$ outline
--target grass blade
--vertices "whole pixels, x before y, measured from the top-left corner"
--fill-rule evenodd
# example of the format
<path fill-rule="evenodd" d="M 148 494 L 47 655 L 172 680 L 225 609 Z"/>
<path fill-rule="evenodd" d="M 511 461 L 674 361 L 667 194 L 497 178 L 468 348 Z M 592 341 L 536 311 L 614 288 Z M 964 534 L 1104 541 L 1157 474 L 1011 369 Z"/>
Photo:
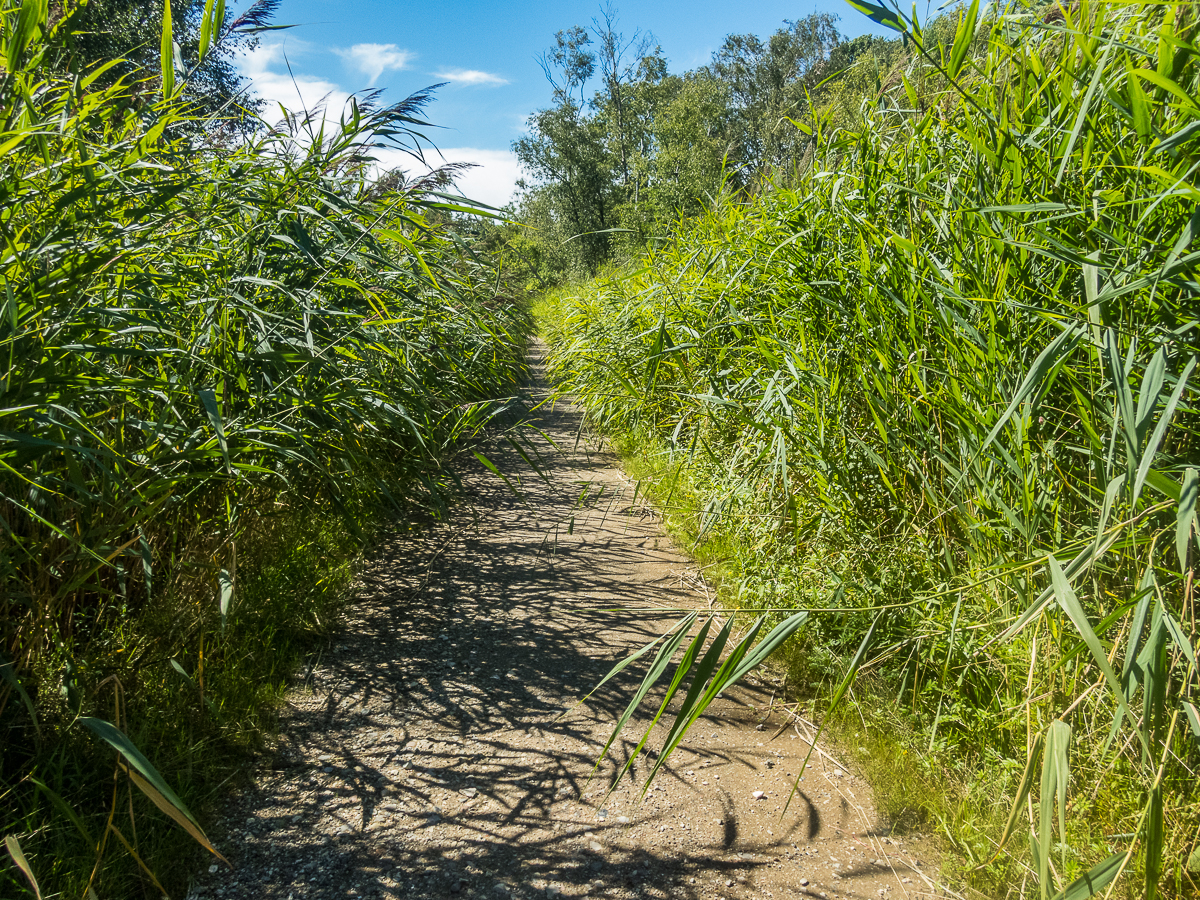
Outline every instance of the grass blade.
<path fill-rule="evenodd" d="M 135 783 L 156 805 L 187 830 L 190 835 L 209 851 L 223 860 L 223 856 L 212 847 L 196 819 L 149 761 L 124 733 L 107 721 L 91 717 L 81 717 L 77 720 L 117 751 L 126 763 L 126 769 Z"/>
<path fill-rule="evenodd" d="M 26 877 L 29 881 L 37 900 L 41 900 L 42 896 L 38 882 L 20 846 L 19 841 L 15 835 L 5 836 L 5 844 L 9 854 L 18 868 Z"/>

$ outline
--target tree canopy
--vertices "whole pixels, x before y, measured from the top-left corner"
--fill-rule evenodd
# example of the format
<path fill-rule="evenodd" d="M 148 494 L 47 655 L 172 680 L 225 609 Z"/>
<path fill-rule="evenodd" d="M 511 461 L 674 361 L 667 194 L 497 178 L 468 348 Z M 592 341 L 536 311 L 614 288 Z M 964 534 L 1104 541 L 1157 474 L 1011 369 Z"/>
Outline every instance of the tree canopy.
<path fill-rule="evenodd" d="M 810 139 L 794 124 L 808 115 L 813 90 L 836 66 L 846 66 L 870 46 L 843 40 L 833 15 L 820 12 L 784 25 L 765 40 L 751 34 L 730 34 L 707 66 L 673 75 L 662 50 L 650 33 L 621 31 L 613 7 L 606 6 L 588 27 L 578 25 L 559 31 L 540 61 L 551 88 L 551 104 L 528 118 L 528 133 L 512 146 L 526 174 L 519 200 L 520 218 L 533 232 L 522 239 L 533 244 L 543 277 L 593 274 L 623 248 L 638 247 L 691 214 L 721 190 L 745 189 L 792 169 L 803 160 Z"/>

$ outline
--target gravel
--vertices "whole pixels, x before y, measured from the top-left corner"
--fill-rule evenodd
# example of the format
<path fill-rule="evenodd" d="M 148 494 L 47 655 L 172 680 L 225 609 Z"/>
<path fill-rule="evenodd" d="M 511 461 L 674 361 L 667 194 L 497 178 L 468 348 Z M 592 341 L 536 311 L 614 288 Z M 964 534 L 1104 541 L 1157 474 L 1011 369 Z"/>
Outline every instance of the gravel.
<path fill-rule="evenodd" d="M 228 800 L 210 836 L 234 867 L 205 863 L 192 880 L 188 900 L 317 900 L 321 898 L 511 898 L 517 900 L 564 897 L 665 898 L 818 896 L 832 869 L 808 852 L 819 845 L 835 858 L 856 860 L 842 870 L 844 890 L 866 896 L 909 875 L 932 887 L 907 861 L 909 849 L 881 841 L 867 786 L 851 774 L 826 777 L 827 747 L 784 813 L 783 807 L 809 746 L 772 705 L 773 687 L 753 681 L 722 693 L 642 797 L 647 755 L 609 792 L 647 722 L 637 716 L 597 769 L 597 759 L 643 670 L 634 665 L 581 702 L 612 666 L 677 620 L 673 608 L 707 605 L 707 589 L 694 562 L 676 549 L 609 453 L 580 434 L 579 410 L 561 402 L 542 406 L 533 416 L 545 436 L 527 428 L 524 449 L 546 478 L 502 440 L 479 449 L 508 477 L 508 484 L 481 469 L 470 454 L 459 469 L 466 499 L 441 520 L 382 541 L 362 574 L 343 631 L 287 696 L 277 744 L 249 774 L 249 785 Z M 660 747 L 671 717 L 667 714 L 647 746 Z M 530 395 L 540 401 L 547 391 L 539 367 Z"/>

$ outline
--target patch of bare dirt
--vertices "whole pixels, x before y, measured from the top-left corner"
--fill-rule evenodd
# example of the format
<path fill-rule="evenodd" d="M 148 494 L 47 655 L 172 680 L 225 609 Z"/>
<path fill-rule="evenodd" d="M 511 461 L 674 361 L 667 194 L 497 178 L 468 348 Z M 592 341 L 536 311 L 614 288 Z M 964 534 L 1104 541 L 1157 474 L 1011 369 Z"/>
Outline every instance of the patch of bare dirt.
<path fill-rule="evenodd" d="M 579 411 L 561 403 L 538 410 L 540 469 L 503 444 L 486 451 L 521 496 L 488 472 L 465 475 L 468 498 L 448 519 L 415 536 L 397 534 L 382 546 L 364 575 L 342 639 L 301 678 L 288 701 L 279 750 L 255 775 L 253 787 L 231 800 L 216 842 L 234 868 L 213 865 L 194 879 L 190 900 L 253 898 L 554 898 L 910 898 L 942 896 L 922 848 L 886 834 L 875 819 L 869 787 L 822 747 L 786 812 L 783 806 L 809 747 L 805 725 L 789 718 L 767 686 L 750 684 L 728 691 L 696 725 L 643 800 L 639 798 L 649 758 L 640 758 L 620 788 L 605 797 L 607 787 L 641 734 L 632 726 L 593 776 L 594 763 L 641 672 L 612 680 L 584 705 L 574 705 L 613 665 L 679 619 L 678 610 L 710 603 L 693 562 L 672 545 L 651 509 L 638 504 L 614 457 L 580 434 Z M 547 392 L 540 367 L 532 391 Z"/>

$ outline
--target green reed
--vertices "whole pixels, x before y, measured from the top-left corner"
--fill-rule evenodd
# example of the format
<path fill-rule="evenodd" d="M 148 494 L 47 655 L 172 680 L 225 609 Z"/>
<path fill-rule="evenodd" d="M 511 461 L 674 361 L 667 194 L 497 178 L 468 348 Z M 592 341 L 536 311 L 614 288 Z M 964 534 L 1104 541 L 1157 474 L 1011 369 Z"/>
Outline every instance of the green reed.
<path fill-rule="evenodd" d="M 0 3 L 0 392 L 0 563 L 6 586 L 0 601 L 0 788 L 11 857 L 46 889 L 119 897 L 137 877 L 155 888 L 172 849 L 136 819 L 164 814 L 208 848 L 200 817 L 172 787 L 188 781 L 193 799 L 211 790 L 196 772 L 262 728 L 261 710 L 309 631 L 329 629 L 362 543 L 384 514 L 441 504 L 455 485 L 443 463 L 450 449 L 489 420 L 523 377 L 524 312 L 505 292 L 503 273 L 473 250 L 455 217 L 473 210 L 435 193 L 442 182 L 376 176 L 372 153 L 388 145 L 420 154 L 425 92 L 386 107 L 373 96 L 355 99 L 339 120 L 314 111 L 244 138 L 222 138 L 221 121 L 195 122 L 186 99 L 187 78 L 199 60 L 176 60 L 168 8 L 163 24 L 160 76 L 97 87 L 100 69 L 57 77 L 41 64 L 59 29 L 70 27 L 71 8 L 50 10 L 45 0 Z M 209 1 L 200 40 L 201 57 L 253 16 L 230 22 L 222 4 Z M 14 869 L 0 874 L 5 894 L 34 886 Z"/>
<path fill-rule="evenodd" d="M 681 480 L 698 493 L 691 535 L 725 534 L 751 561 L 732 573 L 742 604 L 764 610 L 814 609 L 804 634 L 877 675 L 899 709 L 911 708 L 930 759 L 964 759 L 1008 793 L 987 825 L 945 827 L 968 884 L 1000 894 L 1083 897 L 1117 884 L 1136 896 L 1189 895 L 1198 885 L 1187 864 L 1200 823 L 1193 771 L 1198 761 L 1194 598 L 1200 453 L 1196 416 L 1200 289 L 1196 281 L 1200 148 L 1200 65 L 1192 5 L 1084 2 L 1074 7 L 962 9 L 955 28 L 923 29 L 898 12 L 855 0 L 852 5 L 905 35 L 901 65 L 861 100 L 859 124 L 846 124 L 844 98 L 796 124 L 812 143 L 812 165 L 752 197 L 727 195 L 632 267 L 546 298 L 542 312 L 562 386 L 580 396 L 597 422 L 667 456 L 658 493 L 667 503 Z"/>

